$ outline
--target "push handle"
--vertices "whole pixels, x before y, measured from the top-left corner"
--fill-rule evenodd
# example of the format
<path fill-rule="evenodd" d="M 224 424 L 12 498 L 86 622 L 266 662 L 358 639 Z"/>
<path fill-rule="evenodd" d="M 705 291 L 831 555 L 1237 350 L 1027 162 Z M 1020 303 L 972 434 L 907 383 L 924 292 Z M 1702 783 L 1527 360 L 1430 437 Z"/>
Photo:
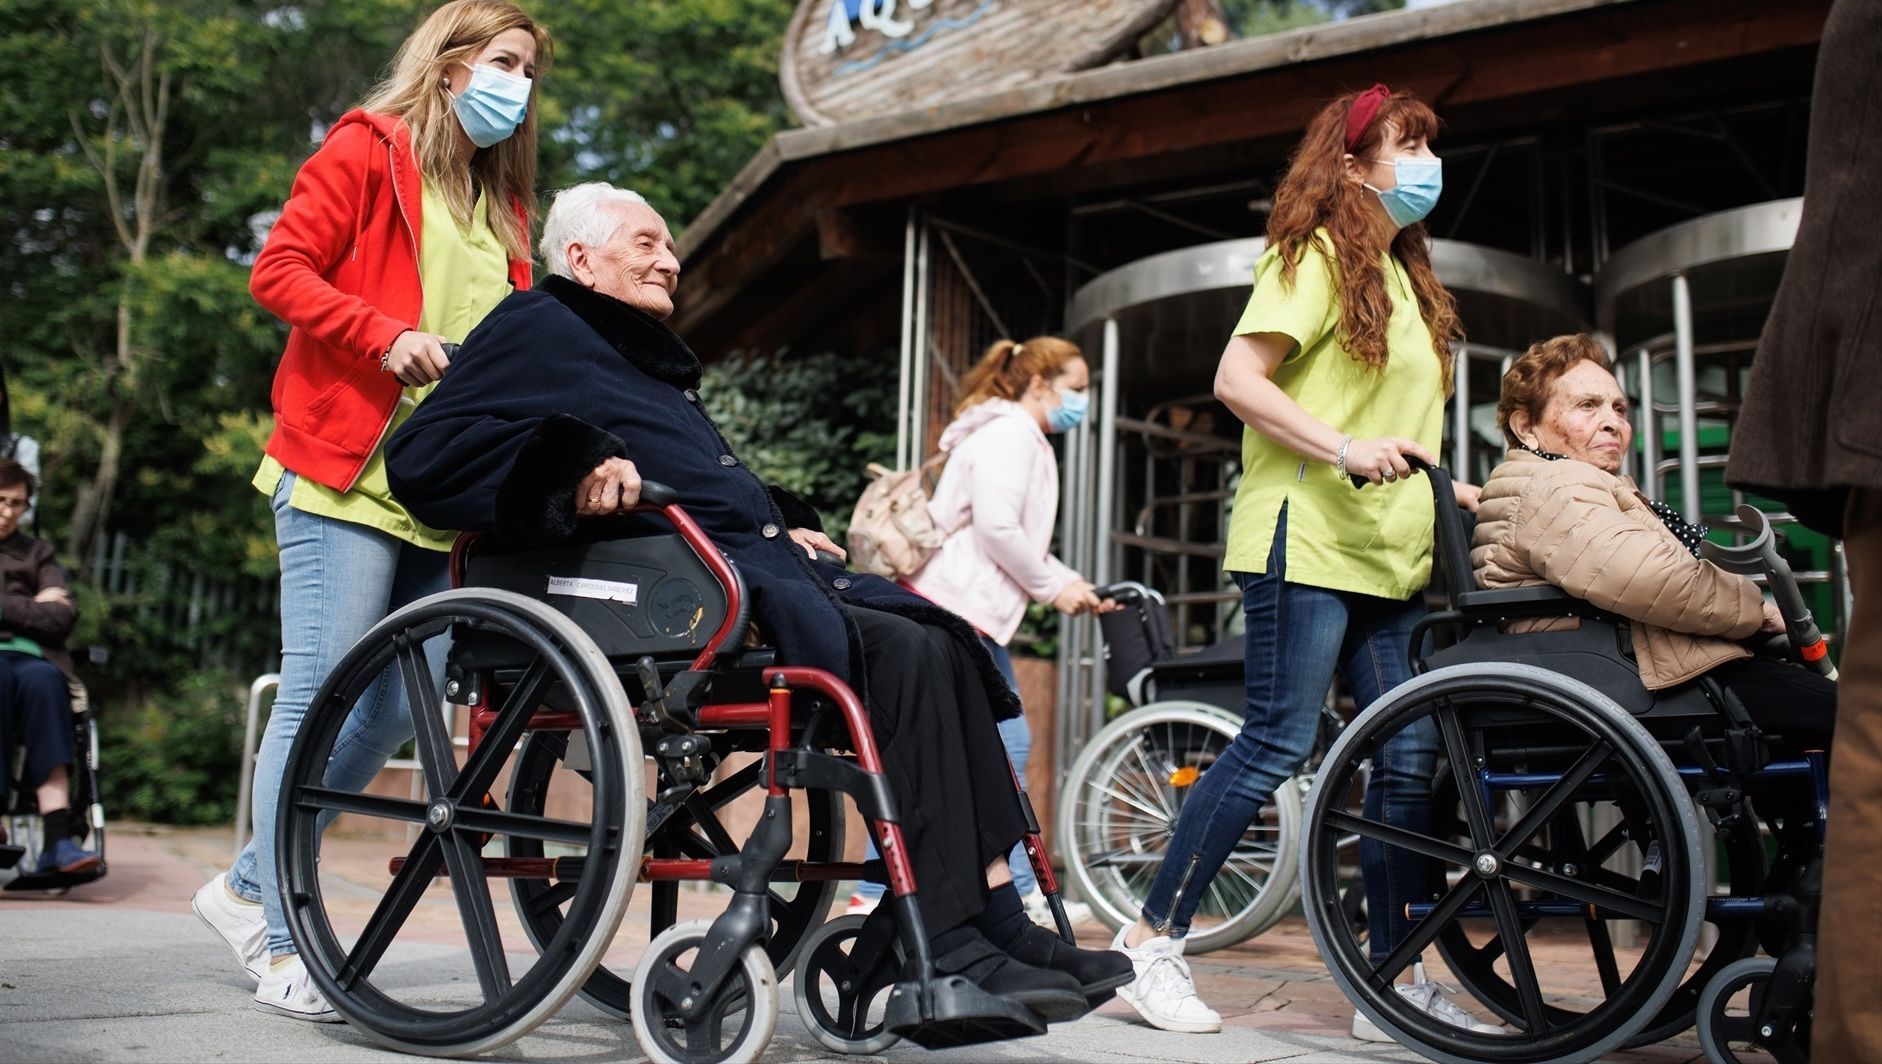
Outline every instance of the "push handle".
<path fill-rule="evenodd" d="M 1415 473 L 1428 473 L 1431 466 L 1423 460 L 1412 455 L 1401 455 Z M 1366 476 L 1355 474 L 1348 474 L 1356 489 L 1362 489 L 1371 483 Z"/>

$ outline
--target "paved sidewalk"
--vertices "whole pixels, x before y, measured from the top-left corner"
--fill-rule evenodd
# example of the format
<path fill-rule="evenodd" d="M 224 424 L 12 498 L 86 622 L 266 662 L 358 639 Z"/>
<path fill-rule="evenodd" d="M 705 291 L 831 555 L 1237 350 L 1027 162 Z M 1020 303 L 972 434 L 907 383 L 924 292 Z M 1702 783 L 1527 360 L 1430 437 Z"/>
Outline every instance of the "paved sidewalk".
<path fill-rule="evenodd" d="M 120 828 L 110 837 L 110 875 L 61 899 L 0 896 L 0 1061 L 364 1061 L 411 1059 L 381 1050 L 346 1025 L 315 1025 L 266 1016 L 249 1009 L 251 991 L 222 945 L 189 912 L 188 897 L 229 856 L 227 832 L 138 832 Z M 1303 925 L 1284 922 L 1258 942 L 1193 959 L 1200 992 L 1226 1019 L 1225 1031 L 1214 1036 L 1174 1035 L 1144 1026 L 1129 1007 L 1115 1001 L 1084 1021 L 1056 1026 L 1044 1037 L 937 1053 L 903 1045 L 884 1055 L 891 1061 L 1105 1061 L 1269 1062 L 1404 1061 L 1420 1059 L 1401 1049 L 1356 1042 L 1345 1036 L 1352 1011 L 1318 961 Z M 628 1026 L 577 1000 L 537 1031 L 489 1059 L 604 1061 L 643 1059 Z M 454 971 L 463 949 L 447 944 L 457 920 L 447 893 L 420 906 L 437 906 L 437 942 L 402 937 L 397 961 L 423 971 Z M 788 984 L 777 1030 L 767 1061 L 838 1060 L 811 1039 L 797 1019 Z M 330 851 L 327 872 L 365 879 L 375 867 L 382 878 L 387 843 L 363 841 Z M 607 963 L 628 970 L 646 939 L 645 897 L 638 896 Z M 1612 1058 L 1639 1064 L 1699 1061 L 1697 1042 L 1689 1036 L 1679 1042 Z M 713 916 L 723 903 L 704 893 L 682 893 L 681 918 Z M 1088 946 L 1101 943 L 1104 929 L 1094 925 L 1079 929 Z M 507 942 L 524 941 L 505 909 Z"/>

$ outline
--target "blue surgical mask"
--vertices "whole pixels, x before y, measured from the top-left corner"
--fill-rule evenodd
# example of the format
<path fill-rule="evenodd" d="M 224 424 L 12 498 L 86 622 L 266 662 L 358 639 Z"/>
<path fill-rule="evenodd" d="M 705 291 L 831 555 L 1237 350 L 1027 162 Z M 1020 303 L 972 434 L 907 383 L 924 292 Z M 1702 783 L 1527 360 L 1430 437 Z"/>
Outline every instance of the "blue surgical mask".
<path fill-rule="evenodd" d="M 1082 422 L 1088 410 L 1089 404 L 1089 395 L 1087 390 L 1056 389 L 1060 401 L 1058 406 L 1047 411 L 1048 428 L 1054 432 L 1065 433 Z"/>
<path fill-rule="evenodd" d="M 1401 229 L 1424 219 L 1434 207 L 1442 191 L 1441 159 L 1406 156 L 1394 160 L 1396 187 L 1382 191 L 1368 184 L 1364 186 L 1377 194 L 1392 221 Z"/>
<path fill-rule="evenodd" d="M 533 83 L 530 79 L 478 63 L 470 67 L 472 75 L 463 92 L 452 97 L 454 111 L 469 138 L 479 148 L 491 147 L 513 135 L 526 118 Z"/>

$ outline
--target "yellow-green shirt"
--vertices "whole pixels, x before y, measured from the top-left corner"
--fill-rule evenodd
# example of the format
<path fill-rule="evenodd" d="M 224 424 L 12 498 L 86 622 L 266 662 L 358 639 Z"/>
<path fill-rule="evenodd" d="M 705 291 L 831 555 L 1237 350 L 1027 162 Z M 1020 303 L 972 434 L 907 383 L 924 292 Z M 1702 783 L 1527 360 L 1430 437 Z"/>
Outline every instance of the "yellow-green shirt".
<path fill-rule="evenodd" d="M 511 290 L 507 254 L 489 224 L 485 197 L 478 196 L 469 229 L 460 228 L 447 203 L 429 180 L 423 182 L 419 271 L 423 303 L 416 329 L 460 343 Z M 373 527 L 421 547 L 449 551 L 456 534 L 434 530 L 416 521 L 391 495 L 384 460 L 384 442 L 436 385 L 403 388 L 398 404 L 377 447 L 350 490 L 342 492 L 303 477 L 295 478 L 288 504 L 301 511 Z M 265 456 L 252 484 L 266 495 L 274 495 L 286 470 L 273 456 Z"/>
<path fill-rule="evenodd" d="M 1251 573 L 1265 573 L 1281 509 L 1287 505 L 1286 579 L 1291 582 L 1401 600 L 1424 588 L 1429 581 L 1435 513 L 1430 485 L 1423 476 L 1357 490 L 1328 463 L 1309 459 L 1245 427 L 1242 454 L 1243 471 L 1230 522 L 1225 569 Z M 1354 359 L 1338 340 L 1337 263 L 1333 258 L 1331 238 L 1323 228 L 1303 253 L 1291 287 L 1282 280 L 1280 251 L 1270 247 L 1256 263 L 1253 292 L 1234 334 L 1283 333 L 1298 345 L 1275 371 L 1272 381 L 1318 420 L 1356 439 L 1395 436 L 1414 439 L 1435 454 L 1440 448 L 1444 400 L 1441 366 L 1403 265 L 1387 254 L 1385 279 L 1392 306 L 1387 332 L 1388 363 L 1380 370 Z"/>

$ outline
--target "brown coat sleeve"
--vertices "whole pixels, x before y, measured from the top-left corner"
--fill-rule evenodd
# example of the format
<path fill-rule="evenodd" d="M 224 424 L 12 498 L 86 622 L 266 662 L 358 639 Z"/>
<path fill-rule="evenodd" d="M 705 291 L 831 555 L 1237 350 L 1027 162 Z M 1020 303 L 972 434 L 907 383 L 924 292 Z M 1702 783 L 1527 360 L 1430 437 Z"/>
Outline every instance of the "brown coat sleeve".
<path fill-rule="evenodd" d="M 0 594 L 0 628 L 42 643 L 63 643 L 75 624 L 78 614 L 74 606 L 58 602 L 38 602 L 29 594 Z M 66 587 L 66 581 L 50 544 L 43 540 L 34 544 L 29 561 L 32 568 L 35 592 L 51 587 Z"/>
<path fill-rule="evenodd" d="M 1673 536 L 1643 525 L 1624 513 L 1604 475 L 1590 466 L 1532 477 L 1519 508 L 1513 542 L 1526 552 L 1532 568 L 1548 582 L 1599 607 L 1635 621 L 1693 635 L 1744 638 L 1755 633 L 1762 619 L 1762 597 L 1754 583 L 1692 556 Z"/>

